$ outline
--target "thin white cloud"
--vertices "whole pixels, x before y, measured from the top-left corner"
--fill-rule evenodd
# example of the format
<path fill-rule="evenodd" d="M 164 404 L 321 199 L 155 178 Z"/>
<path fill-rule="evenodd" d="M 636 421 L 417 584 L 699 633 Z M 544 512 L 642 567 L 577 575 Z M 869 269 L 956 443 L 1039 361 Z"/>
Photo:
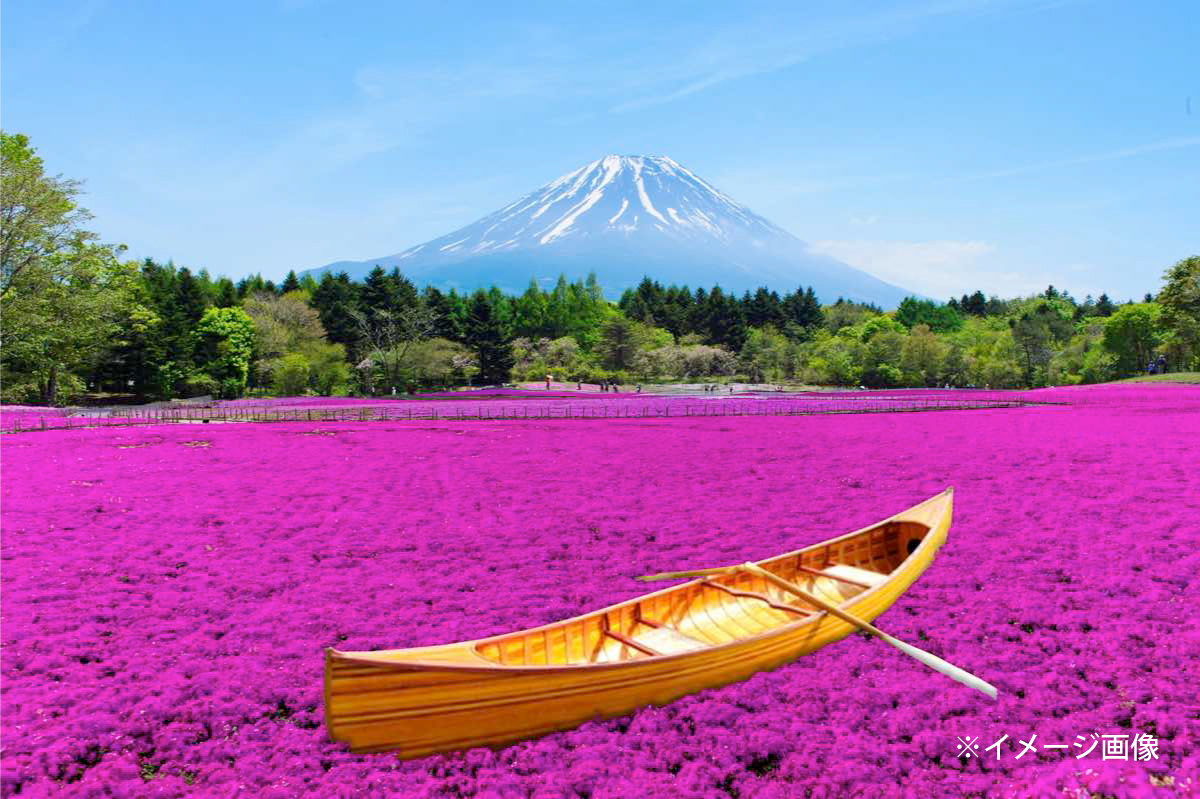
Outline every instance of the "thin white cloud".
<path fill-rule="evenodd" d="M 1172 138 L 1114 150 L 1062 159 L 1039 162 L 948 178 L 946 182 L 962 182 L 1007 177 L 1080 165 L 1125 159 L 1153 153 L 1191 148 L 1200 146 L 1200 136 Z"/>
<path fill-rule="evenodd" d="M 545 108 L 564 103 L 568 106 L 552 120 L 563 125 L 585 124 L 598 112 L 624 113 L 678 100 L 730 81 L 779 70 L 824 53 L 906 36 L 939 19 L 1001 10 L 1036 8 L 1036 0 L 928 0 L 883 11 L 816 18 L 808 14 L 800 26 L 765 17 L 723 27 L 717 36 L 701 27 L 684 28 L 675 40 L 692 43 L 681 48 L 637 47 L 643 34 L 635 31 L 623 35 L 637 54 L 616 61 L 599 57 L 599 50 L 613 50 L 612 41 L 579 39 L 579 48 L 563 48 L 557 30 L 522 30 L 515 41 L 450 68 L 443 63 L 402 65 L 385 61 L 362 65 L 351 78 L 352 97 L 341 106 L 323 109 L 271 142 L 241 171 L 248 184 L 285 180 L 295 173 L 324 173 L 431 136 L 446 125 L 460 125 L 473 116 L 486 119 L 490 109 L 531 101 Z M 307 7 L 317 0 L 282 0 L 285 6 Z M 808 191 L 825 189 L 824 181 L 817 181 Z M 806 191 L 803 180 L 792 187 L 794 191 Z"/>
<path fill-rule="evenodd" d="M 987 11 L 1003 7 L 1038 7 L 1025 0 L 940 0 L 830 20 L 805 19 L 802 25 L 783 24 L 778 19 L 758 19 L 737 27 L 727 26 L 722 29 L 719 40 L 705 40 L 688 54 L 672 53 L 672 63 L 654 71 L 662 78 L 660 85 L 643 94 L 613 105 L 610 112 L 621 114 L 669 103 L 727 82 L 786 69 L 826 53 L 906 37 L 938 19 Z M 729 47 L 725 42 L 737 42 L 738 46 Z"/>
<path fill-rule="evenodd" d="M 942 299 L 983 288 L 989 292 L 1007 296 L 1027 294 L 1045 287 L 1046 276 L 1034 276 L 996 265 L 991 257 L 999 251 L 991 242 L 972 240 L 900 241 L 896 240 L 861 240 L 828 240 L 811 242 L 809 246 L 814 252 L 830 256 L 892 283 L 931 297 Z"/>
<path fill-rule="evenodd" d="M 322 110 L 265 145 L 246 162 L 231 166 L 236 182 L 250 192 L 285 183 L 300 177 L 333 173 L 375 155 L 397 149 L 435 135 L 438 130 L 474 114 L 486 117 L 491 103 L 508 103 L 520 98 L 542 96 L 554 91 L 556 77 L 545 77 L 539 69 L 477 64 L 457 68 L 365 66 L 357 70 L 351 79 L 355 96 L 341 107 Z"/>

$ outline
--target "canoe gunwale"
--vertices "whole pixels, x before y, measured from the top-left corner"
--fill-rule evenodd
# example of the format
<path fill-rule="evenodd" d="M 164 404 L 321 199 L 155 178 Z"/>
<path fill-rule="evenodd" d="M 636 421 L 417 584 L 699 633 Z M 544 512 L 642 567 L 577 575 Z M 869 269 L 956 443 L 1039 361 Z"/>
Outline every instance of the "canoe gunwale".
<path fill-rule="evenodd" d="M 479 639 L 433 646 L 371 651 L 340 651 L 332 647 L 325 648 L 327 692 L 330 687 L 330 666 L 333 660 L 401 672 L 451 672 L 517 676 L 607 670 L 635 669 L 645 665 L 666 663 L 695 657 L 698 653 L 719 652 L 762 642 L 774 637 L 793 635 L 805 626 L 816 628 L 832 616 L 826 611 L 818 611 L 807 617 L 787 622 L 755 634 L 724 643 L 708 645 L 701 649 L 664 654 L 623 661 L 542 665 L 503 664 L 486 658 L 477 651 L 478 646 L 500 641 L 515 635 L 533 633 L 598 616 L 669 593 L 701 587 L 706 578 L 698 578 L 619 602 L 606 607 L 536 627 L 506 632 Z M 905 518 L 934 503 L 953 499 L 953 487 L 891 516 L 851 532 L 755 562 L 763 567 L 856 537 L 892 522 L 913 521 Z M 904 565 L 911 560 L 923 557 L 929 549 L 942 545 L 933 534 L 939 525 L 935 521 L 916 547 L 887 574 L 887 579 L 848 598 L 836 606 L 851 613 L 855 606 L 888 589 L 904 571 Z M 478 663 L 441 661 L 435 658 L 396 660 L 387 657 L 387 653 L 412 652 L 419 649 L 439 650 L 470 654 Z M 944 516 L 951 506 L 948 502 Z"/>

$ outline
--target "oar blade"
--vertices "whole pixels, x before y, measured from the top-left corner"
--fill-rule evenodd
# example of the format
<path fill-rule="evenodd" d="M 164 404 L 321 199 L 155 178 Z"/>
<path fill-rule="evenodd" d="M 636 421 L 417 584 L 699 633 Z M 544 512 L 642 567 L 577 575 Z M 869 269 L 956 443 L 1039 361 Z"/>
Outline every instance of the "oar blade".
<path fill-rule="evenodd" d="M 932 654 L 899 640 L 837 606 L 787 581 L 751 562 L 747 562 L 741 566 L 746 571 L 758 574 L 769 581 L 817 606 L 866 632 L 878 637 L 935 670 L 985 694 L 995 700 L 998 692 L 995 687 L 964 670 Z"/>
<path fill-rule="evenodd" d="M 993 700 L 997 700 L 997 689 L 989 683 L 962 669 L 930 653 L 892 637 L 888 636 L 884 640 L 930 668 L 951 678 L 986 695 Z"/>

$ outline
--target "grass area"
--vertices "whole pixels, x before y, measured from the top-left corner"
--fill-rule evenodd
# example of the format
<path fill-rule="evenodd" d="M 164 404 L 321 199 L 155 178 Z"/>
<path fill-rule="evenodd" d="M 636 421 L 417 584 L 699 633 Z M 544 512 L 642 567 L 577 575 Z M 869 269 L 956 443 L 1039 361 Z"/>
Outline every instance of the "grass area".
<path fill-rule="evenodd" d="M 1200 384 L 1200 372 L 1183 372 L 1179 373 L 1171 373 L 1155 375 L 1146 375 L 1113 382 L 1125 383 L 1136 382 L 1160 382 L 1179 383 Z"/>

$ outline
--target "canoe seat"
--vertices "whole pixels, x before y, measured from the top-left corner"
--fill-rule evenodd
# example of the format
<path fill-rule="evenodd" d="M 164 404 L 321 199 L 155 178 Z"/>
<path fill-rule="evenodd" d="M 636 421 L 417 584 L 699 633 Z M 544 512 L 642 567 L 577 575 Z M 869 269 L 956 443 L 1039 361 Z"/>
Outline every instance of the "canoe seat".
<path fill-rule="evenodd" d="M 647 656 L 659 656 L 663 653 L 650 646 L 643 640 L 637 640 L 618 632 L 611 630 L 604 630 L 603 635 Z"/>
<path fill-rule="evenodd" d="M 636 639 L 663 654 L 673 654 L 707 648 L 708 644 L 684 634 L 673 628 L 665 626 L 656 626 L 648 629 L 644 627 L 639 630 Z"/>
<path fill-rule="evenodd" d="M 873 587 L 887 581 L 888 576 L 877 572 L 842 564 L 833 564 L 819 571 L 832 578 L 843 578 L 847 580 Z"/>

